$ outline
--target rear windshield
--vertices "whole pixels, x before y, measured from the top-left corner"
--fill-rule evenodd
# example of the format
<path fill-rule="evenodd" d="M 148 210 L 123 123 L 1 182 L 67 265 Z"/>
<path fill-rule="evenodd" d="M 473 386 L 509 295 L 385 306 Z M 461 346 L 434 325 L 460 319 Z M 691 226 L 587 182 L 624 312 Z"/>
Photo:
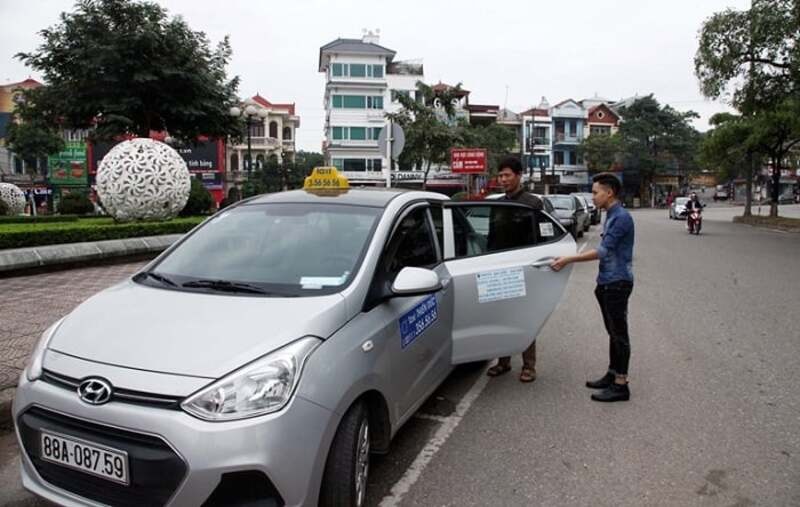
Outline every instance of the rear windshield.
<path fill-rule="evenodd" d="M 568 210 L 575 210 L 575 201 L 572 197 L 566 196 L 547 196 L 547 198 L 553 205 L 555 209 Z"/>

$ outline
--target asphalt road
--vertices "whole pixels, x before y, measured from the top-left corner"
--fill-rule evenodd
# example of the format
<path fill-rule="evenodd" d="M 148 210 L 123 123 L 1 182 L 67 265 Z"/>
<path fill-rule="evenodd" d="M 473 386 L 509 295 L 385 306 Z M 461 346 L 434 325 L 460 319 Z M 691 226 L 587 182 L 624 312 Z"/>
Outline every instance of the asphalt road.
<path fill-rule="evenodd" d="M 634 211 L 637 234 L 635 254 L 636 284 L 629 309 L 632 343 L 631 402 L 607 405 L 591 402 L 584 381 L 602 374 L 607 364 L 607 341 L 593 294 L 596 265 L 577 265 L 561 304 L 538 337 L 538 381 L 523 385 L 515 379 L 521 361 L 514 359 L 515 372 L 493 380 L 483 376 L 485 364 L 460 367 L 397 436 L 389 455 L 373 459 L 369 504 L 386 506 L 504 505 L 634 505 L 767 506 L 800 505 L 800 399 L 795 390 L 799 380 L 800 328 L 796 322 L 800 301 L 800 234 L 770 232 L 729 222 L 740 209 L 723 206 L 708 209 L 702 236 L 688 236 L 682 223 L 666 219 L 666 210 Z M 0 436 L 0 505 L 31 506 L 44 505 L 21 490 L 16 472 L 16 451 L 11 434 Z M 597 227 L 585 239 L 588 249 L 600 240 Z M 799 207 L 782 207 L 782 215 L 800 215 Z"/>

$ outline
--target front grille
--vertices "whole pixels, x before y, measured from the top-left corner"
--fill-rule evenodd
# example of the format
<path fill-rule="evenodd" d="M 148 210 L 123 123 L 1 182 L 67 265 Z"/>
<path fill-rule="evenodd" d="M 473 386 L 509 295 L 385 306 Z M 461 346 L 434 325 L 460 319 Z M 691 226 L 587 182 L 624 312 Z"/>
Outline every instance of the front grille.
<path fill-rule="evenodd" d="M 187 468 L 182 459 L 160 438 L 105 426 L 62 415 L 37 407 L 31 407 L 18 418 L 17 423 L 25 451 L 39 474 L 45 481 L 59 488 L 101 503 L 117 506 L 158 506 L 166 504 L 184 478 Z M 40 430 L 46 430 L 81 439 L 128 452 L 130 485 L 126 486 L 40 459 Z"/>
<path fill-rule="evenodd" d="M 114 387 L 110 401 L 114 401 L 174 410 L 179 410 L 183 398 L 173 396 L 143 392 L 126 389 L 122 389 Z M 43 370 L 42 380 L 53 385 L 76 392 L 82 380 L 69 377 L 46 370 Z"/>

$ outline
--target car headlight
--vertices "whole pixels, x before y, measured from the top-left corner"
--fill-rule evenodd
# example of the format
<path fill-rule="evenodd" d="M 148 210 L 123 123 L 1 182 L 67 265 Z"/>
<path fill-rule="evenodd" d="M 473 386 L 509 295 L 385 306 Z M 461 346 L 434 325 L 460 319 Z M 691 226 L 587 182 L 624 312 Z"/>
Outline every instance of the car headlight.
<path fill-rule="evenodd" d="M 31 354 L 29 363 L 25 371 L 27 379 L 30 381 L 34 381 L 40 378 L 42 374 L 44 354 L 48 347 L 50 342 L 56 331 L 65 318 L 65 317 L 58 320 L 47 329 L 43 333 Z"/>
<path fill-rule="evenodd" d="M 322 341 L 316 337 L 305 337 L 294 342 L 263 357 L 232 373 L 189 397 L 181 406 L 187 412 L 201 419 L 212 421 L 228 421 L 253 417 L 279 411 L 288 403 L 298 383 L 304 365 L 308 357 Z"/>

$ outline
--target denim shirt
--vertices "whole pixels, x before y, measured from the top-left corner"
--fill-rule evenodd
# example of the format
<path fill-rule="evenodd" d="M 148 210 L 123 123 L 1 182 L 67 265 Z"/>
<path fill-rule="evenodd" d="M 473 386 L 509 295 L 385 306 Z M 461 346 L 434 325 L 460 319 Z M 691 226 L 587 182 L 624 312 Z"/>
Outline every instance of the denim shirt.
<path fill-rule="evenodd" d="M 633 271 L 632 267 L 634 236 L 634 221 L 626 209 L 618 202 L 608 210 L 601 243 L 597 249 L 599 260 L 599 273 L 596 282 L 601 285 L 619 281 L 628 281 L 633 282 Z"/>

